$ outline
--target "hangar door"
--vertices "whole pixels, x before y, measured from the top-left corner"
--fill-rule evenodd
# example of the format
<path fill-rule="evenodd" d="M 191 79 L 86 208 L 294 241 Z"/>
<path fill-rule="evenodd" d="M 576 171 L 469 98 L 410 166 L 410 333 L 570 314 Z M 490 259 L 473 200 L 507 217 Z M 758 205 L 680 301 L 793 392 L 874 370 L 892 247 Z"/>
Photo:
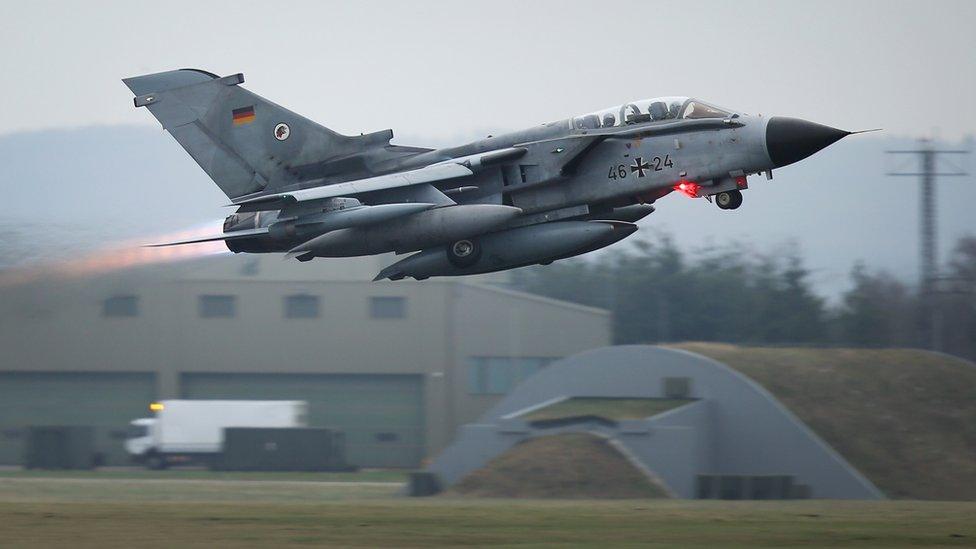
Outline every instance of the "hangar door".
<path fill-rule="evenodd" d="M 129 463 L 121 439 L 130 420 L 148 415 L 147 406 L 155 397 L 155 375 L 150 373 L 36 372 L 2 372 L 0 376 L 0 464 L 19 464 L 23 461 L 26 436 L 25 428 L 31 426 L 68 426 L 79 425 L 95 427 L 95 449 L 106 458 L 106 464 L 119 465 Z"/>
<path fill-rule="evenodd" d="M 418 375 L 274 374 L 188 374 L 181 375 L 182 396 L 189 399 L 302 400 L 308 401 L 308 426 L 334 428 L 345 432 L 347 457 L 349 463 L 362 467 L 417 467 L 424 456 L 423 379 Z"/>

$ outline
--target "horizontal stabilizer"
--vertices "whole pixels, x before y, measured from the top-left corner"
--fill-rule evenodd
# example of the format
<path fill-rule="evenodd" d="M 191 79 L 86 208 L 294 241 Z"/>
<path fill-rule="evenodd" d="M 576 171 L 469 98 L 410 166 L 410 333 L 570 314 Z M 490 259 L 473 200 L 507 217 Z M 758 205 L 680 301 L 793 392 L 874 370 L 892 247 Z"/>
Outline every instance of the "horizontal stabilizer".
<path fill-rule="evenodd" d="M 258 236 L 263 235 L 268 233 L 268 227 L 236 231 L 216 236 L 206 237 L 166 243 L 152 244 L 143 247 L 162 247 L 189 244 L 217 241 L 223 241 Z"/>

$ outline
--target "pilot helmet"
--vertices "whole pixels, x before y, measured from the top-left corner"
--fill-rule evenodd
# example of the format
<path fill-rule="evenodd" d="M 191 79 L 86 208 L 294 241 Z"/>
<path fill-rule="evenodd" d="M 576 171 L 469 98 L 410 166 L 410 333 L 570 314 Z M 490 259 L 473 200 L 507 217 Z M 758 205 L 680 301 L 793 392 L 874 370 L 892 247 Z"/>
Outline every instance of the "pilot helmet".
<path fill-rule="evenodd" d="M 683 103 L 679 101 L 675 101 L 670 104 L 669 109 L 669 118 L 678 118 L 679 112 L 682 104 Z"/>
<path fill-rule="evenodd" d="M 657 101 L 650 104 L 648 108 L 648 112 L 652 117 L 653 120 L 660 120 L 668 118 L 668 108 L 663 101 Z"/>

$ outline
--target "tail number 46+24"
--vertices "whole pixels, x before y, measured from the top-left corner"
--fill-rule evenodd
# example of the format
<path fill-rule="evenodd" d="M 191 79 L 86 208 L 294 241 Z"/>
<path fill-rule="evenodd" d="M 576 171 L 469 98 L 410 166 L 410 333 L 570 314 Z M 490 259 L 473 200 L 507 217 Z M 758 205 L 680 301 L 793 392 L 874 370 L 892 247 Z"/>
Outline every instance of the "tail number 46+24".
<path fill-rule="evenodd" d="M 645 177 L 645 172 L 656 171 L 661 171 L 667 168 L 673 168 L 674 164 L 668 153 L 663 158 L 659 156 L 655 156 L 648 161 L 640 157 L 635 158 L 633 162 L 629 166 L 625 164 L 619 164 L 615 166 L 610 166 L 608 175 L 608 179 L 613 180 L 626 178 L 630 174 L 636 174 L 637 177 Z"/>

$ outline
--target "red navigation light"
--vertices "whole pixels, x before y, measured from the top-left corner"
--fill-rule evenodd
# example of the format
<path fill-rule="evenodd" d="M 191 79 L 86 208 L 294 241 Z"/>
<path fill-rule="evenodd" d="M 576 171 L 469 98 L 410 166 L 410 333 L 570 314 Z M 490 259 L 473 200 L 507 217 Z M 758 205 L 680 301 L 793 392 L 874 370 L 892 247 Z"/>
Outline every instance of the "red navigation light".
<path fill-rule="evenodd" d="M 683 180 L 676 184 L 673 188 L 689 197 L 694 198 L 698 197 L 698 192 L 701 186 L 696 183 Z"/>
<path fill-rule="evenodd" d="M 748 188 L 747 179 L 745 176 L 739 176 L 735 178 L 735 182 L 738 188 L 743 189 L 744 189 Z"/>

